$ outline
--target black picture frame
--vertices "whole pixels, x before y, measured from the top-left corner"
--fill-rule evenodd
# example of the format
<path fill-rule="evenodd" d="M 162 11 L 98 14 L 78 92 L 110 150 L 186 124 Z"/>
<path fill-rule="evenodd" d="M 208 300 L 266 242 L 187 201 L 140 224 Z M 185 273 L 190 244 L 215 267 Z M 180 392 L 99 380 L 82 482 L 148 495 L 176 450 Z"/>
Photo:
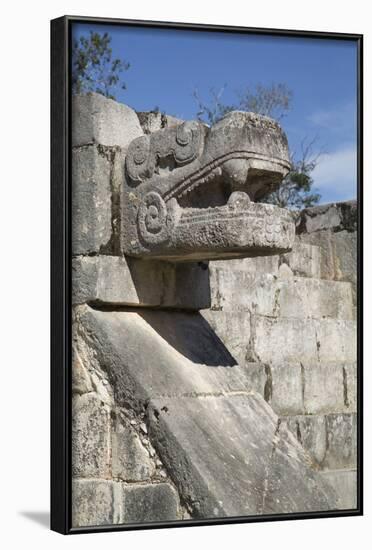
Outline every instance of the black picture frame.
<path fill-rule="evenodd" d="M 277 521 L 363 515 L 363 290 L 363 199 L 362 192 L 363 170 L 363 35 L 294 30 L 270 29 L 228 26 L 71 16 L 64 16 L 51 21 L 51 396 L 51 530 L 64 534 L 116 531 L 238 523 Z M 357 305 L 357 416 L 358 420 L 357 441 L 357 508 L 349 510 L 257 516 L 231 517 L 201 520 L 186 520 L 160 523 L 115 525 L 72 528 L 71 523 L 71 301 L 71 100 L 70 74 L 71 24 L 85 22 L 134 27 L 233 33 L 252 33 L 262 35 L 354 41 L 357 45 L 358 56 L 357 63 L 357 100 L 358 104 L 357 115 L 357 176 L 358 228 L 357 247 L 358 261 L 357 286 L 358 290 Z"/>

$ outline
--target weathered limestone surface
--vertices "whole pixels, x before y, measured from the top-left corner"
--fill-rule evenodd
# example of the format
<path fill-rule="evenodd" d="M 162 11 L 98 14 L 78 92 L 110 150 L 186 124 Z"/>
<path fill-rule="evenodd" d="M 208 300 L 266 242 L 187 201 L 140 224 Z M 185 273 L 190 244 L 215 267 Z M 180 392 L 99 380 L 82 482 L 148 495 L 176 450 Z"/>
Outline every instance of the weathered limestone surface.
<path fill-rule="evenodd" d="M 332 203 L 308 208 L 301 211 L 297 232 L 300 234 L 304 233 L 308 234 L 324 230 L 330 229 L 335 232 L 346 230 L 353 232 L 357 232 L 357 203 L 355 200 L 336 203 Z"/>
<path fill-rule="evenodd" d="M 284 264 L 290 268 L 294 276 L 320 279 L 321 265 L 321 256 L 319 247 L 300 241 L 296 239 L 291 252 L 284 254 L 278 258 L 281 265 Z M 266 273 L 276 274 L 270 270 L 267 270 Z"/>
<path fill-rule="evenodd" d="M 111 476 L 111 461 L 110 452 L 111 446 L 110 421 L 110 411 L 107 405 L 102 405 L 101 401 L 95 393 L 90 393 L 74 397 L 72 405 L 72 476 L 88 478 L 104 478 L 109 479 Z"/>
<path fill-rule="evenodd" d="M 321 469 L 331 470 L 342 469 L 351 469 L 356 468 L 356 433 L 357 421 L 355 412 L 350 414 L 306 415 L 282 417 L 282 420 L 297 438 L 304 448 L 309 454 L 317 467 Z"/>
<path fill-rule="evenodd" d="M 126 149 L 132 140 L 143 134 L 136 112 L 126 105 L 106 98 L 99 94 L 93 93 L 89 93 L 84 95 L 74 95 L 72 103 L 72 146 L 80 146 L 94 143 L 106 146 L 118 146 Z"/>
<path fill-rule="evenodd" d="M 356 230 L 356 202 L 316 207 L 303 211 L 298 222 L 296 241 L 291 252 L 270 258 L 266 264 L 260 258 L 210 263 L 212 306 L 213 311 L 203 312 L 233 355 L 236 349 L 239 363 L 245 361 L 246 373 L 252 384 L 279 415 L 311 457 L 314 466 L 332 485 L 338 494 L 340 508 L 356 507 L 356 409 L 357 405 L 356 332 L 355 316 L 357 235 Z M 235 312 L 239 317 L 239 327 L 247 326 L 247 331 L 239 331 L 232 323 L 230 332 L 228 317 Z"/>
<path fill-rule="evenodd" d="M 266 364 L 246 362 L 244 368 L 251 387 L 258 391 L 273 408 L 278 415 L 293 415 L 327 413 L 352 413 L 356 411 L 355 381 L 356 377 L 356 364 L 351 365 L 334 363 L 303 363 L 299 362 L 271 363 Z"/>
<path fill-rule="evenodd" d="M 244 365 L 245 361 L 251 357 L 250 352 L 250 346 L 251 324 L 249 313 L 240 311 L 216 311 L 209 309 L 202 312 L 203 316 L 219 337 L 228 348 L 232 355 L 239 365 Z"/>
<path fill-rule="evenodd" d="M 143 446 L 137 433 L 127 425 L 116 415 L 114 423 L 114 429 L 112 435 L 112 453 L 113 469 L 112 474 L 113 478 L 129 482 L 136 481 L 145 481 L 150 479 L 155 473 L 155 464 L 150 458 L 148 452 Z"/>
<path fill-rule="evenodd" d="M 108 159 L 100 153 L 97 147 L 94 146 L 72 151 L 72 179 L 74 183 L 72 187 L 72 255 L 98 253 L 103 246 L 107 244 L 111 236 L 111 202 L 110 179 L 110 165 Z"/>
<path fill-rule="evenodd" d="M 271 317 L 281 317 L 304 318 L 308 317 L 342 319 L 346 320 L 353 319 L 354 314 L 351 287 L 349 283 L 336 283 L 329 281 L 299 277 L 279 278 L 275 275 L 266 274 L 259 277 L 246 271 L 232 271 L 227 267 L 218 267 L 210 266 L 211 292 L 211 308 L 217 310 L 229 310 L 233 311 L 248 310 L 260 315 Z"/>
<path fill-rule="evenodd" d="M 302 212 L 297 229 L 299 241 L 318 246 L 320 251 L 320 277 L 327 279 L 352 282 L 354 303 L 356 304 L 357 268 L 357 201 L 339 203 L 319 206 L 307 209 Z"/>
<path fill-rule="evenodd" d="M 315 363 L 326 362 L 353 363 L 356 359 L 356 329 L 355 322 L 351 320 L 321 319 L 307 319 L 285 318 L 279 319 L 272 317 L 255 315 L 251 316 L 254 333 L 253 342 L 255 352 L 260 361 L 267 363 L 272 361 L 275 355 L 275 362 L 311 362 Z"/>
<path fill-rule="evenodd" d="M 124 486 L 123 492 L 123 523 L 129 523 L 166 522 L 179 519 L 179 506 L 178 495 L 172 486 L 167 483 L 158 483 L 160 484 L 148 485 Z"/>
<path fill-rule="evenodd" d="M 167 114 L 153 111 L 147 112 L 137 112 L 138 118 L 143 131 L 146 134 L 150 134 L 159 130 L 166 128 L 173 128 L 185 122 L 182 120 Z"/>
<path fill-rule="evenodd" d="M 289 168 L 286 138 L 271 119 L 234 112 L 212 128 L 153 113 L 136 114 L 129 108 L 95 94 L 75 97 L 73 140 L 73 294 L 75 326 L 73 361 L 73 425 L 73 524 L 84 525 L 174 520 L 189 517 L 208 517 L 321 510 L 355 506 L 356 430 L 356 332 L 353 318 L 356 292 L 356 211 L 353 203 L 308 209 L 300 215 L 293 251 L 294 223 L 288 212 L 251 202 L 264 194 L 272 183 L 277 186 Z M 154 261 L 123 257 L 121 252 L 160 259 Z M 211 258 L 230 259 L 209 264 L 195 262 Z M 237 257 L 262 254 L 275 255 L 241 259 Z M 192 311 L 211 307 L 203 316 Z"/>
<path fill-rule="evenodd" d="M 280 422 L 265 401 L 253 394 L 226 396 L 209 396 L 198 398 L 157 399 L 151 402 L 150 432 L 157 443 L 158 449 L 172 476 L 180 485 L 183 497 L 193 509 L 193 513 L 198 517 L 229 516 L 316 510 L 327 509 L 330 505 L 328 489 L 320 484 L 317 475 L 309 469 L 307 456 L 287 430 L 281 430 Z M 179 465 L 184 464 L 181 474 Z"/>
<path fill-rule="evenodd" d="M 289 250 L 294 240 L 294 220 L 288 211 L 272 205 L 265 205 L 252 202 L 270 189 L 277 187 L 290 168 L 287 139 L 278 124 L 267 117 L 236 111 L 227 115 L 210 129 L 196 121 L 184 122 L 176 126 L 159 130 L 132 141 L 126 155 L 122 221 L 123 252 L 130 256 L 160 258 L 176 261 L 199 260 L 268 255 Z"/>
<path fill-rule="evenodd" d="M 165 307 L 198 310 L 210 307 L 210 287 L 208 270 L 203 265 L 195 263 L 185 264 L 175 264 L 153 261 L 145 262 L 135 259 L 116 256 L 100 256 L 83 256 L 75 257 L 72 262 L 73 291 L 72 300 L 74 304 L 92 303 L 99 304 L 109 304 L 117 306 Z"/>
<path fill-rule="evenodd" d="M 285 428 L 282 432 L 277 417 L 259 395 L 252 391 L 244 368 L 240 368 L 200 315 L 152 311 L 110 312 L 95 311 L 87 308 L 81 317 L 81 323 L 90 347 L 99 341 L 99 347 L 95 347 L 97 358 L 105 371 L 114 390 L 116 403 L 129 405 L 132 410 L 141 411 L 146 403 L 150 412 L 148 418 L 151 441 L 192 514 L 201 517 L 265 513 L 282 511 L 329 509 L 336 505 L 332 492 L 311 469 L 309 460 L 298 443 Z M 283 477 L 287 480 L 285 485 L 280 482 Z"/>
<path fill-rule="evenodd" d="M 83 526 L 106 525 L 117 523 L 117 519 L 115 516 L 115 504 L 114 502 L 117 486 L 114 482 L 106 480 L 84 479 L 73 480 L 72 487 L 72 523 L 73 527 Z"/>
<path fill-rule="evenodd" d="M 136 523 L 145 523 L 176 520 L 181 518 L 181 514 L 178 496 L 171 484 L 165 483 L 130 485 L 118 482 L 95 479 L 75 479 L 72 486 L 72 521 L 73 527 Z"/>
<path fill-rule="evenodd" d="M 355 509 L 357 506 L 357 470 L 335 470 L 333 471 L 327 471 L 319 472 L 320 475 L 331 485 L 338 496 L 339 505 L 338 506 L 339 509 Z"/>

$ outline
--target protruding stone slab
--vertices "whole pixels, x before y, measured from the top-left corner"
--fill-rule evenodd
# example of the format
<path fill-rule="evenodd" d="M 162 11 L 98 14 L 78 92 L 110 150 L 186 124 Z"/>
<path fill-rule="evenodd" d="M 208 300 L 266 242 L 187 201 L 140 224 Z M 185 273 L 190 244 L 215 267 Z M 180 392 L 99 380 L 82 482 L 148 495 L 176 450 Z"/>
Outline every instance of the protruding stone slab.
<path fill-rule="evenodd" d="M 204 518 L 241 516 L 274 513 L 288 513 L 298 511 L 316 511 L 336 508 L 336 501 L 332 492 L 309 467 L 307 455 L 291 434 L 280 426 L 280 422 L 265 401 L 255 394 L 234 395 L 229 396 L 167 399 L 152 400 L 150 411 L 150 435 L 170 474 L 179 488 L 183 499 L 193 511 L 193 516 Z"/>
<path fill-rule="evenodd" d="M 236 361 L 200 314 L 175 312 L 137 310 L 114 312 L 104 312 L 86 308 L 85 313 L 80 315 L 81 327 L 87 342 L 94 349 L 101 368 L 105 370 L 114 390 L 117 403 L 131 406 L 136 409 L 152 397 L 225 393 L 231 391 L 250 390 L 250 385 L 243 370 L 238 366 Z M 97 338 L 100 346 L 96 346 Z"/>
<path fill-rule="evenodd" d="M 187 310 L 198 310 L 210 307 L 210 287 L 208 270 L 202 265 L 196 263 L 184 264 L 172 264 L 168 262 L 144 261 L 129 258 L 114 256 L 96 256 L 90 257 L 80 256 L 74 258 L 72 262 L 72 273 L 73 279 L 72 298 L 73 304 L 93 303 L 97 305 L 104 304 L 115 306 L 128 306 L 181 308 Z"/>
<path fill-rule="evenodd" d="M 118 146 L 122 148 L 127 148 L 130 142 L 134 139 L 143 134 L 136 112 L 126 105 L 112 100 L 105 97 L 100 94 L 92 93 L 75 95 L 74 94 L 72 102 L 72 146 L 77 146 L 86 145 L 94 143 L 106 146 Z"/>
<path fill-rule="evenodd" d="M 239 366 L 199 314 L 172 313 L 151 311 L 111 312 L 94 311 L 87 307 L 85 313 L 80 313 L 81 329 L 87 342 L 95 351 L 96 357 L 114 388 L 116 401 L 139 411 L 152 411 L 148 419 L 149 436 L 165 467 L 189 507 L 197 517 L 210 517 L 330 509 L 335 507 L 333 492 L 311 469 L 308 457 L 293 437 L 282 431 L 277 417 L 264 399 L 251 390 L 252 385 L 244 367 Z"/>

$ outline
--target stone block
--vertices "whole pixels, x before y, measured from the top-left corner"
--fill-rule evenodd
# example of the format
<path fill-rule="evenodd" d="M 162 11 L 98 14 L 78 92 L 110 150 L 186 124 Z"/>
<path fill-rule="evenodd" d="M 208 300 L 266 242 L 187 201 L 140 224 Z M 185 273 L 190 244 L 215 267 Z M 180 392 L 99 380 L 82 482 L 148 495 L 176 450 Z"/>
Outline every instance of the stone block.
<path fill-rule="evenodd" d="M 108 406 L 101 403 L 101 401 L 95 393 L 91 393 L 73 397 L 72 404 L 72 475 L 76 477 L 80 477 L 111 478 L 111 425 L 110 410 Z"/>
<path fill-rule="evenodd" d="M 110 525 L 116 523 L 115 503 L 115 482 L 95 479 L 89 480 L 82 479 L 80 480 L 73 480 L 72 485 L 72 527 L 95 526 Z"/>
<path fill-rule="evenodd" d="M 143 134 L 137 115 L 130 107 L 107 98 L 99 94 L 92 93 L 81 95 L 74 95 L 72 103 L 72 146 L 80 146 L 95 143 L 107 146 L 118 146 L 126 149 L 132 140 Z"/>
<path fill-rule="evenodd" d="M 346 405 L 349 412 L 355 412 L 357 409 L 357 363 L 355 362 L 350 364 L 344 364 L 342 368 L 343 368 L 344 387 L 344 400 Z"/>
<path fill-rule="evenodd" d="M 156 484 L 139 485 L 135 486 L 123 485 L 123 501 L 122 505 L 123 513 L 123 523 L 133 523 L 164 522 L 179 519 L 179 501 L 177 493 L 169 483 L 160 483 Z"/>
<path fill-rule="evenodd" d="M 339 363 L 352 363 L 356 361 L 356 324 L 354 320 L 323 319 L 301 319 L 281 317 L 279 318 L 251 315 L 251 339 L 257 359 L 264 363 L 306 362 Z"/>
<path fill-rule="evenodd" d="M 303 415 L 283 418 L 288 427 L 309 454 L 317 467 L 323 470 L 353 469 L 356 468 L 357 453 L 357 421 L 356 414 Z"/>
<path fill-rule="evenodd" d="M 144 481 L 149 480 L 155 471 L 155 466 L 149 456 L 148 452 L 141 442 L 140 438 L 137 434 L 129 425 L 125 425 L 123 420 L 116 416 L 115 423 L 115 427 L 112 434 L 112 473 L 113 477 L 127 482 L 134 481 Z"/>
<path fill-rule="evenodd" d="M 236 271 L 243 271 L 257 275 L 268 273 L 274 275 L 278 275 L 279 261 L 279 255 L 274 255 L 270 256 L 261 256 L 249 258 L 235 259 L 231 259 L 226 262 L 226 260 L 212 261 L 209 263 L 210 267 L 227 269 L 231 272 Z"/>
<path fill-rule="evenodd" d="M 146 112 L 136 112 L 143 131 L 146 135 L 156 131 L 166 128 L 172 128 L 181 124 L 185 121 L 178 118 L 162 113 L 158 111 L 150 111 Z"/>
<path fill-rule="evenodd" d="M 172 264 L 167 262 L 145 261 L 122 257 L 105 255 L 90 257 L 74 257 L 72 264 L 72 273 L 73 279 L 72 300 L 74 304 L 91 303 L 110 304 L 120 306 L 124 305 L 135 306 L 177 308 L 196 310 L 210 307 L 210 292 L 208 271 L 204 269 L 198 263 L 184 264 Z"/>
<path fill-rule="evenodd" d="M 357 358 L 357 329 L 355 320 L 343 320 L 323 319 L 321 320 L 314 320 L 314 324 L 316 332 L 316 337 L 318 357 L 321 362 L 330 362 L 355 363 Z"/>
<path fill-rule="evenodd" d="M 351 469 L 356 468 L 357 454 L 357 418 L 356 414 L 332 414 L 326 416 L 327 444 L 327 448 L 323 465 L 324 468 L 332 470 L 341 469 Z"/>
<path fill-rule="evenodd" d="M 315 466 L 319 468 L 322 465 L 325 458 L 327 447 L 326 424 L 326 417 L 323 415 L 297 415 L 299 416 L 284 417 L 282 420 L 304 448 L 309 454 Z"/>
<path fill-rule="evenodd" d="M 73 151 L 72 157 L 72 255 L 97 253 L 108 243 L 111 237 L 111 200 L 110 177 L 110 164 L 106 156 L 101 154 L 95 145 Z"/>
<path fill-rule="evenodd" d="M 315 206 L 302 210 L 297 225 L 297 232 L 301 234 L 304 233 L 311 233 L 330 229 L 334 232 L 344 230 L 353 231 L 357 231 L 357 201 L 353 200 L 336 203 L 332 203 Z"/>
<path fill-rule="evenodd" d="M 337 470 L 335 471 L 324 471 L 319 473 L 326 482 L 332 486 L 338 497 L 337 509 L 343 510 L 350 509 L 355 509 L 357 506 L 357 472 L 354 470 Z"/>
<path fill-rule="evenodd" d="M 317 359 L 316 335 L 315 330 L 314 321 L 310 319 L 309 320 L 286 318 L 270 318 L 257 315 L 252 315 L 252 342 L 255 354 L 259 362 L 268 363 L 275 361 L 276 364 L 295 363 L 299 363 L 307 359 Z"/>
<path fill-rule="evenodd" d="M 201 313 L 213 329 L 239 365 L 244 365 L 247 360 L 252 360 L 249 356 L 250 330 L 250 316 L 249 312 L 241 311 L 220 311 L 206 310 Z"/>
<path fill-rule="evenodd" d="M 267 372 L 266 366 L 259 363 L 250 362 L 242 363 L 243 372 L 247 378 L 249 388 L 266 398 L 266 394 L 270 391 L 269 388 L 271 388 L 271 380 L 270 376 Z"/>
<path fill-rule="evenodd" d="M 346 281 L 352 283 L 354 303 L 356 303 L 357 279 L 357 233 L 344 230 L 336 233 L 330 230 L 325 230 L 307 234 L 301 234 L 296 237 L 296 241 L 298 240 L 302 243 L 308 243 L 319 247 L 320 255 L 320 278 L 341 281 Z"/>
<path fill-rule="evenodd" d="M 287 363 L 282 365 L 278 364 L 267 365 L 266 369 L 268 377 L 267 389 L 265 397 L 278 415 L 302 414 L 304 408 L 303 399 L 303 384 L 302 369 L 300 363 Z"/>
<path fill-rule="evenodd" d="M 337 363 L 304 363 L 303 367 L 304 371 L 304 406 L 306 414 L 313 414 L 337 412 L 341 412 L 345 410 L 346 406 L 344 398 L 344 384 L 342 364 Z"/>
<path fill-rule="evenodd" d="M 237 311 L 241 310 L 254 312 L 259 315 L 272 317 L 317 318 L 329 318 L 350 320 L 354 318 L 351 283 L 328 281 L 299 277 L 281 278 L 268 274 L 258 276 L 242 271 L 231 271 L 227 268 L 217 267 L 210 267 L 211 305 L 212 309 Z M 288 267 L 282 263 L 281 268 Z"/>
<path fill-rule="evenodd" d="M 335 278 L 336 280 L 345 281 L 352 283 L 354 302 L 356 305 L 357 301 L 357 233 L 355 232 L 343 231 L 333 234 L 334 258 L 335 268 L 334 266 Z"/>
<path fill-rule="evenodd" d="M 81 394 L 88 393 L 93 391 L 93 385 L 88 371 L 83 362 L 82 358 L 77 350 L 76 346 L 73 346 L 72 351 L 72 392 L 74 393 Z"/>
<path fill-rule="evenodd" d="M 289 266 L 295 276 L 314 278 L 320 278 L 320 271 L 321 255 L 319 247 L 299 241 L 297 237 L 291 252 L 284 254 L 280 257 L 280 261 L 283 262 Z"/>

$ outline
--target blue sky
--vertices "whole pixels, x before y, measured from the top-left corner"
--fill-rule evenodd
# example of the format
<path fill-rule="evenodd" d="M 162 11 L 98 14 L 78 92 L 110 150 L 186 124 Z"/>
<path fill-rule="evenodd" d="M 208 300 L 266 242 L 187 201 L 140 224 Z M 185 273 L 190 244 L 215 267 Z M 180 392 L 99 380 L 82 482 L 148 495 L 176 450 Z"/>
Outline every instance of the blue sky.
<path fill-rule="evenodd" d="M 184 119 L 196 118 L 197 106 L 192 94 L 195 88 L 206 102 L 210 99 L 209 90 L 213 88 L 218 90 L 226 86 L 221 101 L 232 104 L 237 101 L 236 93 L 248 86 L 253 88 L 257 83 L 268 85 L 283 81 L 293 92 L 292 109 L 280 122 L 287 134 L 291 150 L 300 151 L 302 141 L 316 139 L 315 148 L 324 151 L 314 172 L 314 186 L 321 194 L 321 203 L 356 198 L 356 121 L 357 95 L 357 43 L 349 41 L 302 38 L 272 37 L 260 35 L 234 34 L 101 25 L 87 24 L 73 25 L 73 36 L 78 36 L 91 30 L 101 32 L 108 31 L 112 37 L 113 56 L 130 61 L 131 67 L 123 76 L 128 90 L 116 92 L 117 99 L 139 111 L 151 110 L 157 105 L 161 110 Z"/>

